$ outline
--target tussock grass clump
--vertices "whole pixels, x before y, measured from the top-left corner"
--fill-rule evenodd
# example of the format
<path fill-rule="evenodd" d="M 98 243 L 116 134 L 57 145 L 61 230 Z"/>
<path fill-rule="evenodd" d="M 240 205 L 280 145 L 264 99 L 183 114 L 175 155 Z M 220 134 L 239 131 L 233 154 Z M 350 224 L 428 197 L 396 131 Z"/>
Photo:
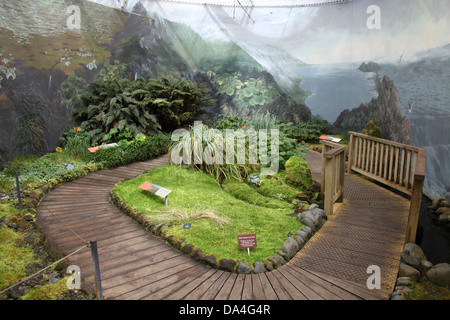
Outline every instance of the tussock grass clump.
<path fill-rule="evenodd" d="M 155 219 L 159 221 L 172 224 L 175 223 L 183 223 L 187 222 L 191 220 L 208 219 L 221 227 L 228 224 L 228 220 L 217 213 L 210 210 L 204 209 L 194 208 L 190 210 L 181 208 L 173 208 L 173 209 L 161 211 L 157 213 Z"/>

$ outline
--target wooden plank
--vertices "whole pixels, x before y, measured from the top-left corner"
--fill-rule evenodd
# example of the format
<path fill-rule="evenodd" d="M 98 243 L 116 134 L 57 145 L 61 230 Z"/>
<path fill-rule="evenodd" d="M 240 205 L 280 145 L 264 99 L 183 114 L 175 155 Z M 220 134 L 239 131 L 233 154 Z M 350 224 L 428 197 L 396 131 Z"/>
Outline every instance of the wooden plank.
<path fill-rule="evenodd" d="M 205 292 L 200 298 L 200 300 L 213 300 L 216 296 L 228 278 L 230 274 L 230 273 L 223 271 L 218 271 L 223 274 L 216 280 L 212 286 L 208 288 Z"/>
<path fill-rule="evenodd" d="M 222 272 L 216 272 L 194 290 L 189 293 L 185 298 L 187 300 L 199 300 L 204 293 L 219 279 L 222 274 Z M 204 271 L 205 270 L 201 271 L 204 272 Z"/>
<path fill-rule="evenodd" d="M 244 283 L 242 293 L 242 300 L 253 300 L 253 292 L 252 277 L 249 273 L 249 275 L 245 275 L 244 279 Z"/>
<path fill-rule="evenodd" d="M 206 273 L 205 271 L 201 276 L 197 276 L 197 277 L 186 284 L 181 288 L 173 292 L 165 297 L 166 300 L 181 300 L 185 298 L 188 294 L 205 281 L 211 276 L 215 273 L 219 271 L 215 269 L 208 269 Z"/>
<path fill-rule="evenodd" d="M 193 271 L 195 274 L 196 265 L 191 267 L 180 271 L 170 268 L 158 273 L 148 277 L 145 282 L 139 282 L 136 288 L 127 292 L 116 297 L 116 299 L 125 300 L 137 300 L 144 299 L 148 296 L 161 290 L 183 279 L 188 276 L 192 275 Z M 155 276 L 161 277 L 161 279 L 154 281 Z"/>
<path fill-rule="evenodd" d="M 275 276 L 279 282 L 290 296 L 294 300 L 307 300 L 307 299 L 303 293 L 298 290 L 297 289 L 292 283 L 288 281 L 284 275 L 283 269 L 277 269 L 271 272 Z"/>
<path fill-rule="evenodd" d="M 278 279 L 274 274 L 274 270 L 270 272 L 266 273 L 268 279 L 271 284 L 274 291 L 278 297 L 279 300 L 292 300 L 291 296 L 289 294 L 282 284 L 281 284 Z"/>
<path fill-rule="evenodd" d="M 182 275 L 183 272 L 174 276 L 174 282 L 164 287 L 159 290 L 157 290 L 149 295 L 146 296 L 142 299 L 149 300 L 163 300 L 173 292 L 175 292 L 194 280 L 194 279 L 198 277 L 198 271 L 194 268 L 190 268 L 186 274 Z"/>
<path fill-rule="evenodd" d="M 236 278 L 232 289 L 230 293 L 229 298 L 231 300 L 240 300 L 242 299 L 242 295 L 243 287 L 245 279 L 245 275 L 241 274 L 239 274 Z"/>
<path fill-rule="evenodd" d="M 296 272 L 291 267 L 290 269 L 289 265 L 282 269 L 282 273 L 291 284 L 300 292 L 301 292 L 304 297 L 309 300 L 322 300 L 324 299 L 309 286 L 303 282 Z"/>
<path fill-rule="evenodd" d="M 262 274 L 258 274 L 264 293 L 265 299 L 268 300 L 278 300 L 278 297 L 275 292 L 272 286 L 272 285 L 268 279 L 266 273 L 260 273 Z"/>
<path fill-rule="evenodd" d="M 165 266 L 174 274 L 178 274 L 184 271 L 190 264 L 182 264 L 170 266 L 168 262 L 164 261 L 159 264 L 151 265 L 147 267 L 136 268 L 132 273 L 128 272 L 112 278 L 102 279 L 102 286 L 104 295 L 111 298 L 115 298 L 132 292 L 143 286 L 149 286 L 153 283 L 161 280 L 167 277 L 167 273 L 160 272 L 162 267 Z M 145 296 L 145 292 L 141 297 L 141 298 Z M 103 276 L 103 270 L 101 270 L 102 274 Z M 121 298 L 126 299 L 124 296 Z"/>
<path fill-rule="evenodd" d="M 231 273 L 227 280 L 219 291 L 215 298 L 215 300 L 225 300 L 229 299 L 230 294 L 234 285 L 237 275 L 236 273 Z"/>
<path fill-rule="evenodd" d="M 310 273 L 306 270 L 299 267 L 294 264 L 290 264 L 289 267 L 302 277 L 314 291 L 318 293 L 323 299 L 330 300 L 350 300 L 355 299 L 356 296 L 353 295 L 347 291 L 329 282 L 322 278 L 316 276 Z"/>
<path fill-rule="evenodd" d="M 323 279 L 325 279 L 329 282 L 353 294 L 361 299 L 370 300 L 375 300 L 386 299 L 386 295 L 382 292 L 378 291 L 369 291 L 369 289 L 362 287 L 351 282 L 318 272 L 307 270 L 312 274 Z"/>
<path fill-rule="evenodd" d="M 252 281 L 252 285 L 253 299 L 256 300 L 264 300 L 265 298 L 264 289 L 260 279 L 259 274 L 253 274 L 251 275 Z"/>

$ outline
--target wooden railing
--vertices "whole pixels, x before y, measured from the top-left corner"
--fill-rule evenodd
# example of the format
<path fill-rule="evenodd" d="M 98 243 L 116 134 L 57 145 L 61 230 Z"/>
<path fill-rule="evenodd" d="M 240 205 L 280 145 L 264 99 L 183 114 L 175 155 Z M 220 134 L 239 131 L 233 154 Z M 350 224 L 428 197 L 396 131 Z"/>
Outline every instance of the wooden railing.
<path fill-rule="evenodd" d="M 343 198 L 344 188 L 345 164 L 345 146 L 325 140 L 321 140 L 322 145 L 322 163 L 321 186 L 321 191 L 324 202 L 324 210 L 327 215 L 333 215 L 333 205 L 337 202 L 342 202 Z"/>
<path fill-rule="evenodd" d="M 415 242 L 416 233 L 422 195 L 423 186 L 425 174 L 425 167 L 426 151 L 425 149 L 399 143 L 354 132 L 350 132 L 350 139 L 348 159 L 348 174 L 352 171 L 359 173 L 406 194 L 411 196 L 409 219 L 406 234 L 406 242 Z"/>

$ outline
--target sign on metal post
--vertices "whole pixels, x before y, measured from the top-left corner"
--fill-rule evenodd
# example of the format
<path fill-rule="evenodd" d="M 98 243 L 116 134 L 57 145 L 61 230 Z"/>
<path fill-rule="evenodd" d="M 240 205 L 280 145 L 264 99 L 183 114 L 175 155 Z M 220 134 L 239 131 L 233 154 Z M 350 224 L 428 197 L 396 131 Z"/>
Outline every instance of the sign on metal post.
<path fill-rule="evenodd" d="M 158 196 L 165 198 L 165 204 L 167 207 L 168 203 L 168 196 L 172 191 L 168 189 L 162 187 L 155 184 L 150 183 L 146 181 L 142 185 L 138 186 L 143 190 L 153 193 Z"/>
<path fill-rule="evenodd" d="M 249 248 L 253 247 L 257 247 L 256 236 L 256 234 L 246 234 L 244 235 L 238 235 L 238 241 L 239 247 L 240 249 L 245 248 L 247 248 L 248 254 L 250 257 L 250 252 Z"/>

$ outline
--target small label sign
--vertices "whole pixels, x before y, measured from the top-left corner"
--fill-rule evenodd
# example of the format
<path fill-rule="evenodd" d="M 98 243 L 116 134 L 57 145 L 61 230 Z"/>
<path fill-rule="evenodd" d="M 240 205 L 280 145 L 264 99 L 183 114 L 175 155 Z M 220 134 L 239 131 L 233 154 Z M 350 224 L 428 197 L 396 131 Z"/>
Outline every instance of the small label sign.
<path fill-rule="evenodd" d="M 190 229 L 191 228 L 191 224 L 189 223 L 187 223 L 183 225 L 183 229 Z"/>
<path fill-rule="evenodd" d="M 248 234 L 244 235 L 238 235 L 238 240 L 239 248 L 246 248 L 257 247 L 256 236 L 256 234 Z"/>

